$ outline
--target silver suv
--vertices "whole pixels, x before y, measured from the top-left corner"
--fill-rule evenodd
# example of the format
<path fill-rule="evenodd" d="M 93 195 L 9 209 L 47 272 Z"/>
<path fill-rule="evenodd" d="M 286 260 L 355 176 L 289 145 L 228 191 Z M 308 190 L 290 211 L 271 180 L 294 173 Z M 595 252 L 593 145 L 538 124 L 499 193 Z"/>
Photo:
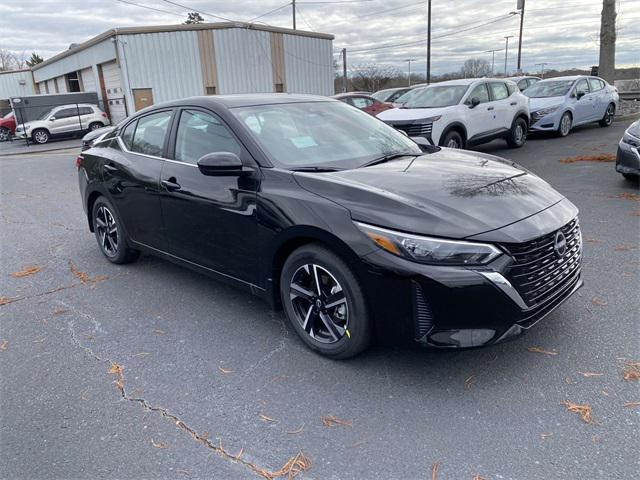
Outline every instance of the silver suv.
<path fill-rule="evenodd" d="M 101 128 L 110 124 L 108 117 L 101 109 L 94 105 L 88 104 L 69 105 L 57 106 L 43 114 L 39 119 L 30 121 L 17 126 L 15 135 L 19 138 L 28 138 L 39 144 L 47 143 L 52 137 L 63 136 L 68 136 L 85 131 Z"/>

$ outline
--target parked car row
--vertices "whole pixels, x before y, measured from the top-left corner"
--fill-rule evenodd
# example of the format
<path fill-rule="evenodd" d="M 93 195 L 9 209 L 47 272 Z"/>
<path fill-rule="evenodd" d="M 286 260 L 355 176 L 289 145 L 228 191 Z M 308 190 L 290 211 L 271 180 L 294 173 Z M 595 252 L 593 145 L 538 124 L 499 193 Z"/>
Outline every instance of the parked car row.
<path fill-rule="evenodd" d="M 603 128 L 611 125 L 618 106 L 619 97 L 616 89 L 601 78 L 592 76 L 569 76 L 544 80 L 528 77 L 466 79 L 446 81 L 424 86 L 382 90 L 370 96 L 354 93 L 342 94 L 335 97 L 367 112 L 412 137 L 422 137 L 433 144 L 453 148 L 466 148 L 503 137 L 511 147 L 518 148 L 524 144 L 529 131 L 555 131 L 561 136 L 567 136 L 573 127 L 597 121 Z"/>
<path fill-rule="evenodd" d="M 53 107 L 38 118 L 24 123 L 16 123 L 15 113 L 11 112 L 0 120 L 0 141 L 6 141 L 14 137 L 29 140 L 39 144 L 47 143 L 52 138 L 72 136 L 88 131 L 92 131 L 110 125 L 110 121 L 107 115 L 98 106 L 90 104 L 73 104 Z"/>

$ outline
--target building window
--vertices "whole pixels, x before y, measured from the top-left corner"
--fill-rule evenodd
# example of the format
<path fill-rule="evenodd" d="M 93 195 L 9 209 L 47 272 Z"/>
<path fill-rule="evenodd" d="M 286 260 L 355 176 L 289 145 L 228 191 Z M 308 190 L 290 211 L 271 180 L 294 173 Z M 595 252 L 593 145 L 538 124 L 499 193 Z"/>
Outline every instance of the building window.
<path fill-rule="evenodd" d="M 283 93 L 284 91 L 284 85 L 281 83 L 276 83 L 275 86 L 275 92 L 278 93 Z"/>
<path fill-rule="evenodd" d="M 216 95 L 216 87 L 214 86 L 207 86 L 206 89 L 206 95 Z"/>
<path fill-rule="evenodd" d="M 78 76 L 78 72 L 72 72 L 67 74 L 66 73 L 65 77 L 68 89 L 68 92 L 81 92 L 80 83 Z"/>

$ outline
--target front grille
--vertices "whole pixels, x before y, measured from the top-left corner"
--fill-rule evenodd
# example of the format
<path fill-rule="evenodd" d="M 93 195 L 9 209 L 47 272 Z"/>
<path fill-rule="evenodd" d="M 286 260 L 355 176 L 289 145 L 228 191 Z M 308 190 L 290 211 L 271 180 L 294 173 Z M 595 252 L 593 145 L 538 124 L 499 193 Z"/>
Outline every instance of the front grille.
<path fill-rule="evenodd" d="M 397 124 L 392 126 L 395 128 L 404 131 L 407 135 L 412 136 L 422 136 L 429 137 L 431 136 L 433 124 L 431 123 L 427 123 L 423 124 Z"/>
<path fill-rule="evenodd" d="M 433 327 L 433 315 L 430 307 L 424 295 L 421 285 L 417 281 L 412 281 L 414 318 L 415 326 L 415 338 L 419 339 L 425 336 Z"/>
<path fill-rule="evenodd" d="M 525 243 L 517 244 L 502 244 L 515 260 L 506 275 L 528 306 L 532 308 L 545 304 L 567 289 L 568 285 L 577 281 L 581 266 L 582 244 L 579 223 L 577 217 L 559 230 L 564 234 L 567 243 L 566 251 L 562 257 L 558 256 L 554 248 L 557 231 L 551 233 Z"/>

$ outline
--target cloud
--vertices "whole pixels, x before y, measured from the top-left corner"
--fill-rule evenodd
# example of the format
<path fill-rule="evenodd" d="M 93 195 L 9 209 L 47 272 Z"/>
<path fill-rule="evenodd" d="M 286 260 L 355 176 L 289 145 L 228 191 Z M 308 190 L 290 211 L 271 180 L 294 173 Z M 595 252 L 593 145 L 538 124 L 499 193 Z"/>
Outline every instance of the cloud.
<path fill-rule="evenodd" d="M 2 48 L 29 54 L 34 51 L 47 58 L 68 48 L 71 43 L 79 43 L 114 27 L 181 23 L 189 10 L 200 11 L 207 21 L 220 21 L 210 15 L 246 21 L 284 5 L 287 0 L 270 0 L 235 2 L 224 0 L 177 0 L 190 9 L 180 7 L 167 0 L 66 0 L 27 0 L 4 5 L 0 23 L 3 39 Z M 343 47 L 347 48 L 350 63 L 385 63 L 406 70 L 405 58 L 413 58 L 412 71 L 423 72 L 426 64 L 426 1 L 404 0 L 374 0 L 343 3 L 316 3 L 324 0 L 298 0 L 297 28 L 335 34 L 334 49 L 337 56 Z M 504 49 L 506 35 L 514 35 L 509 44 L 508 69 L 515 70 L 520 15 L 508 15 L 516 8 L 516 0 L 457 0 L 433 3 L 432 18 L 432 72 L 437 74 L 459 69 L 468 57 L 481 57 L 491 61 L 490 49 Z M 587 68 L 598 63 L 598 46 L 601 0 L 537 0 L 528 4 L 525 14 L 522 59 L 524 70 L 535 71 L 537 63 L 548 62 L 547 68 L 561 69 L 569 67 Z M 638 27 L 640 12 L 631 8 L 631 0 L 619 1 L 618 36 L 616 62 L 618 66 L 638 66 L 640 62 Z M 291 27 L 291 6 L 286 6 L 271 14 L 262 17 L 257 21 L 283 27 Z M 496 71 L 504 68 L 504 51 L 496 52 Z M 364 50 L 382 46 L 415 42 L 415 44 L 374 50 Z M 128 1 L 163 11 L 161 12 L 132 5 Z"/>

